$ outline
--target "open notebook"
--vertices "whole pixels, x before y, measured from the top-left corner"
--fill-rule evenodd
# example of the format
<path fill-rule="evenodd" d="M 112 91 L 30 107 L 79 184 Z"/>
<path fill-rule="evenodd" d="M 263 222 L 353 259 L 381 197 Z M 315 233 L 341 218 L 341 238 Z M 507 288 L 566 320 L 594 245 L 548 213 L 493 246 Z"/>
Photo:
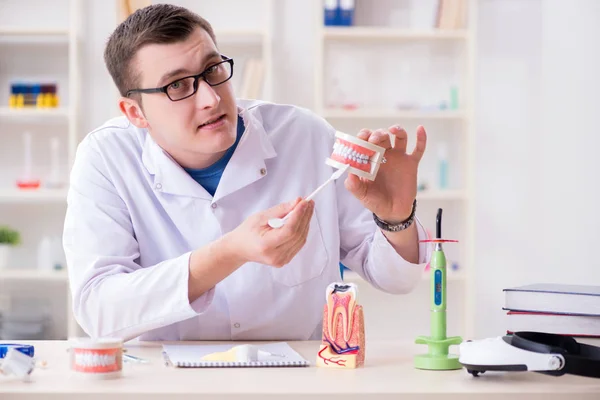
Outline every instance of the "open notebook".
<path fill-rule="evenodd" d="M 285 342 L 270 343 L 257 345 L 262 350 L 278 356 L 261 356 L 258 361 L 206 361 L 201 359 L 206 355 L 217 352 L 225 352 L 240 343 L 220 345 L 216 344 L 163 344 L 163 353 L 166 359 L 175 367 L 300 367 L 309 366 L 309 362 L 301 356 Z"/>

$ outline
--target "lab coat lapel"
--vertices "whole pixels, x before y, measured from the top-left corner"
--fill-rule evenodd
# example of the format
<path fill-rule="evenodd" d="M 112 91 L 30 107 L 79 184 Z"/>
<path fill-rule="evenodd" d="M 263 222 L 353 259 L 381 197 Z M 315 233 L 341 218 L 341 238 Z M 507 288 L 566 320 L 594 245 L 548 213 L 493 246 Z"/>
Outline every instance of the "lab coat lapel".
<path fill-rule="evenodd" d="M 277 155 L 268 136 L 267 135 L 261 122 L 253 113 L 253 108 L 248 109 L 239 109 L 241 115 L 246 129 L 235 151 L 227 165 L 224 171 L 214 196 L 214 202 L 245 187 L 262 178 L 266 177 L 268 170 L 266 169 L 265 160 L 275 157 Z"/>
<path fill-rule="evenodd" d="M 147 169 L 153 176 L 153 186 L 156 191 L 176 195 L 193 197 L 212 200 L 212 196 L 199 184 L 165 151 L 153 140 L 149 134 L 146 134 L 146 140 L 144 146 L 142 157 L 142 161 Z"/>

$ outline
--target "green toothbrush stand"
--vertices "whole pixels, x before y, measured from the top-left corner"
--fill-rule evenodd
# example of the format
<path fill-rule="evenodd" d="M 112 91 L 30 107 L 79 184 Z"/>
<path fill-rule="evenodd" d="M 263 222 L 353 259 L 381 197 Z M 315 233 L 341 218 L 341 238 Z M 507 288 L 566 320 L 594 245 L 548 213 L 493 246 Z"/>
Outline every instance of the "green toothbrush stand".
<path fill-rule="evenodd" d="M 435 370 L 454 370 L 462 368 L 457 355 L 448 353 L 450 345 L 458 345 L 462 342 L 462 338 L 458 336 L 450 337 L 446 337 L 446 258 L 442 247 L 442 243 L 447 242 L 458 242 L 455 240 L 447 240 L 441 239 L 441 219 L 442 209 L 438 209 L 436 239 L 432 240 L 425 240 L 421 242 L 435 243 L 435 249 L 432 254 L 430 262 L 431 276 L 431 297 L 430 336 L 418 336 L 415 342 L 417 344 L 424 344 L 428 346 L 428 353 L 416 355 L 414 359 L 414 365 L 416 369 Z"/>

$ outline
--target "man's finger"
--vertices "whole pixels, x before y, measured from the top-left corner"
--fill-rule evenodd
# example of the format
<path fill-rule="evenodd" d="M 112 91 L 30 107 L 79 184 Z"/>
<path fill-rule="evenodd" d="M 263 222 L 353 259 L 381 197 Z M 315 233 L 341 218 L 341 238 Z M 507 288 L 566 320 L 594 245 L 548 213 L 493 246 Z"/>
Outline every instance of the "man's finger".
<path fill-rule="evenodd" d="M 314 202 L 312 201 L 306 203 L 301 206 L 306 207 L 302 215 L 290 216 L 285 225 L 282 229 L 278 230 L 280 243 L 276 246 L 276 250 L 288 254 L 290 248 L 296 246 L 297 243 L 300 242 L 303 234 L 308 231 L 308 227 L 311 219 L 314 207 Z"/>
<path fill-rule="evenodd" d="M 427 136 L 426 132 L 423 126 L 419 126 L 417 129 L 417 136 L 415 148 L 412 153 L 412 156 L 416 157 L 419 162 L 423 156 L 424 153 L 426 148 Z"/>
<path fill-rule="evenodd" d="M 287 244 L 286 259 L 290 261 L 294 258 L 296 254 L 300 251 L 305 244 L 305 241 L 308 235 L 310 227 L 310 223 L 314 210 L 314 203 L 306 212 L 304 216 L 305 220 L 297 235 L 296 239 L 294 241 Z"/>
<path fill-rule="evenodd" d="M 373 131 L 369 138 L 368 142 L 384 148 L 387 149 L 391 148 L 391 146 L 390 135 L 385 131 L 380 129 Z"/>
<path fill-rule="evenodd" d="M 283 217 L 294 209 L 302 199 L 301 197 L 297 197 L 297 198 L 289 202 L 279 204 L 267 210 L 263 214 L 265 223 L 271 218 L 281 218 Z"/>
<path fill-rule="evenodd" d="M 366 181 L 362 180 L 357 176 L 353 174 L 349 173 L 344 183 L 347 190 L 355 196 L 356 198 L 360 200 L 364 199 L 367 193 L 368 185 Z"/>
<path fill-rule="evenodd" d="M 356 134 L 357 138 L 367 141 L 368 141 L 371 134 L 372 133 L 371 130 L 367 129 L 361 129 L 357 135 Z"/>
<path fill-rule="evenodd" d="M 395 126 L 389 128 L 390 133 L 395 136 L 395 144 L 394 148 L 399 152 L 404 153 L 406 152 L 408 136 L 406 130 L 396 124 Z"/>
<path fill-rule="evenodd" d="M 315 202 L 311 201 L 309 206 L 303 216 L 301 221 L 300 221 L 296 231 L 295 232 L 296 235 L 295 242 L 301 244 L 307 236 L 314 211 L 314 203 Z"/>

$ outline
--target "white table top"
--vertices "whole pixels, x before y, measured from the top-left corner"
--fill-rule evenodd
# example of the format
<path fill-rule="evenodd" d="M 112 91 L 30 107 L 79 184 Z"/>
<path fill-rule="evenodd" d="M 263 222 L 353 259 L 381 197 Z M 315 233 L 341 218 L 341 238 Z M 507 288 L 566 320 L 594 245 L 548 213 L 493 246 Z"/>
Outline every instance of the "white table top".
<path fill-rule="evenodd" d="M 556 399 L 600 399 L 600 379 L 567 375 L 555 377 L 532 372 L 488 372 L 476 378 L 467 373 L 465 369 L 453 371 L 427 371 L 415 369 L 412 362 L 413 355 L 427 350 L 425 346 L 408 343 L 378 342 L 367 342 L 365 367 L 353 370 L 328 369 L 313 367 L 320 342 L 289 342 L 292 347 L 312 363 L 310 367 L 258 368 L 177 368 L 166 366 L 161 353 L 161 343 L 126 344 L 127 353 L 150 360 L 149 364 L 124 363 L 123 377 L 111 380 L 91 380 L 75 375 L 69 370 L 67 342 L 59 341 L 23 342 L 35 345 L 36 358 L 48 362 L 46 369 L 35 368 L 31 376 L 31 382 L 24 382 L 0 375 L 0 399 L 110 399 L 109 395 L 118 394 L 114 399 L 145 399 L 156 398 L 181 399 L 246 399 L 283 398 L 300 399 L 310 398 L 379 399 L 442 399 L 447 400 L 473 398 L 490 400 L 494 398 L 519 399 L 531 398 Z"/>

